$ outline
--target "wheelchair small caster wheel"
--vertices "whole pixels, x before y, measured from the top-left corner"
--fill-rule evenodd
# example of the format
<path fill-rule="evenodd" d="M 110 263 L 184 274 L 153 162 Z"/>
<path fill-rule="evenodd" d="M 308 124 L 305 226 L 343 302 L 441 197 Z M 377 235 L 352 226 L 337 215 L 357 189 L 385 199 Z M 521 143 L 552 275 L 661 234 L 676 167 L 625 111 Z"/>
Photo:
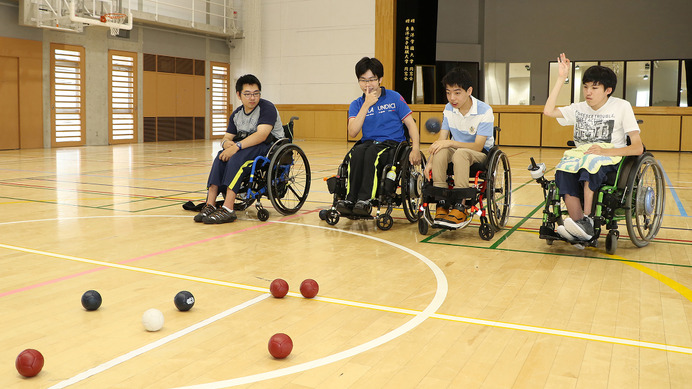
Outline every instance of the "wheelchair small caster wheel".
<path fill-rule="evenodd" d="M 325 221 L 326 221 L 328 225 L 332 225 L 332 226 L 337 224 L 340 218 L 340 217 L 339 213 L 335 210 L 331 209 L 333 210 L 327 210 L 325 217 Z"/>
<path fill-rule="evenodd" d="M 607 235 L 605 245 L 606 243 L 606 252 L 611 255 L 614 254 L 617 248 L 617 243 L 619 236 L 619 232 L 616 230 L 610 230 Z"/>
<path fill-rule="evenodd" d="M 261 221 L 267 221 L 269 218 L 269 211 L 263 208 L 257 211 L 257 218 Z"/>
<path fill-rule="evenodd" d="M 550 246 L 553 245 L 554 240 L 552 239 L 546 239 L 546 244 Z"/>
<path fill-rule="evenodd" d="M 481 238 L 482 239 L 487 241 L 488 240 L 492 239 L 494 235 L 494 230 L 492 226 L 490 224 L 486 223 L 482 223 L 479 228 L 479 234 Z"/>
<path fill-rule="evenodd" d="M 429 226 L 426 220 L 422 217 L 418 220 L 418 227 L 419 233 L 423 235 L 427 235 L 428 233 Z"/>
<path fill-rule="evenodd" d="M 391 229 L 393 225 L 393 218 L 389 215 L 386 214 L 379 216 L 376 221 L 376 226 L 380 229 L 384 231 Z"/>
<path fill-rule="evenodd" d="M 318 214 L 320 220 L 326 220 L 327 216 L 328 210 L 320 210 Z"/>

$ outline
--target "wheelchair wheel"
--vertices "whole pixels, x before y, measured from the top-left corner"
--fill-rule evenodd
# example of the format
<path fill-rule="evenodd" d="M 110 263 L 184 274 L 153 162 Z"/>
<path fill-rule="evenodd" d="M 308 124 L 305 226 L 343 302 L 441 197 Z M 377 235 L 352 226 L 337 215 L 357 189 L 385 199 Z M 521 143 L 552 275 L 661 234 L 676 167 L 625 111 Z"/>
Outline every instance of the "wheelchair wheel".
<path fill-rule="evenodd" d="M 340 215 L 337 211 L 332 209 L 333 210 L 328 210 L 325 216 L 325 220 L 327 224 L 332 226 L 337 224 L 338 223 L 340 219 Z"/>
<path fill-rule="evenodd" d="M 420 216 L 419 220 L 418 218 L 418 229 L 420 234 L 422 235 L 426 235 L 428 234 L 429 226 L 427 222 L 423 216 Z"/>
<path fill-rule="evenodd" d="M 644 247 L 656 236 L 660 228 L 665 204 L 665 183 L 661 166 L 656 161 L 650 153 L 646 153 L 638 157 L 636 168 L 631 171 L 628 177 L 625 208 L 630 207 L 626 215 L 627 230 L 631 240 L 637 247 Z"/>
<path fill-rule="evenodd" d="M 493 228 L 497 231 L 501 230 L 506 224 L 508 220 L 510 211 L 512 190 L 510 165 L 507 155 L 501 151 L 494 154 L 488 166 L 487 178 L 489 182 L 486 188 L 486 199 L 489 221 Z"/>
<path fill-rule="evenodd" d="M 285 144 L 280 147 L 271 159 L 268 170 L 267 181 L 267 194 L 274 208 L 282 214 L 285 215 L 293 214 L 299 210 L 305 202 L 309 193 L 311 178 L 309 163 L 303 151 L 297 146 L 293 144 Z"/>
<path fill-rule="evenodd" d="M 479 236 L 484 240 L 489 240 L 493 238 L 495 231 L 494 232 L 494 227 L 490 224 L 488 222 L 486 218 L 482 217 L 481 218 L 481 223 L 479 229 Z"/>
<path fill-rule="evenodd" d="M 606 243 L 606 252 L 611 255 L 614 254 L 617 248 L 617 241 L 619 237 L 619 232 L 616 230 L 610 230 L 607 235 L 606 238 L 605 245 Z"/>
<path fill-rule="evenodd" d="M 386 214 L 383 214 L 376 218 L 376 226 L 380 229 L 384 231 L 386 231 L 392 228 L 393 224 L 393 219 L 390 215 Z"/>
<path fill-rule="evenodd" d="M 257 218 L 261 221 L 267 221 L 269 218 L 270 214 L 268 210 L 263 208 L 257 210 Z"/>
<path fill-rule="evenodd" d="M 426 161 L 424 154 L 421 151 L 421 162 L 419 165 L 413 166 L 407 160 L 404 166 L 404 170 L 402 176 L 401 189 L 403 201 L 402 205 L 406 218 L 412 223 L 417 221 L 419 216 L 418 211 L 422 197 L 422 188 L 424 181 L 423 171 Z"/>

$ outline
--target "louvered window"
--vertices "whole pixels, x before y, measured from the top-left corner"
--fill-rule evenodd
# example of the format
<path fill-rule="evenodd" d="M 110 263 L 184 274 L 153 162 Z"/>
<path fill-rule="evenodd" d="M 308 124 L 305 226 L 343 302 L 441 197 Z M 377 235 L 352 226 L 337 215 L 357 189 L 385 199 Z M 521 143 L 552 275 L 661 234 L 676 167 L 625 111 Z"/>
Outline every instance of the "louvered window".
<path fill-rule="evenodd" d="M 211 125 L 212 137 L 218 137 L 223 136 L 226 132 L 228 119 L 230 114 L 229 109 L 229 80 L 230 66 L 227 64 L 215 63 L 211 63 Z"/>
<path fill-rule="evenodd" d="M 131 143 L 137 141 L 137 120 L 136 107 L 137 95 L 136 91 L 137 79 L 137 71 L 136 53 L 113 51 L 109 51 L 109 68 L 110 72 L 109 83 L 109 116 L 110 120 L 109 135 L 109 141 L 111 144 L 118 143 Z"/>
<path fill-rule="evenodd" d="M 51 44 L 51 102 L 52 146 L 73 146 L 85 144 L 85 126 L 84 109 L 85 105 L 84 92 L 85 67 L 84 62 L 84 47 L 56 44 Z"/>

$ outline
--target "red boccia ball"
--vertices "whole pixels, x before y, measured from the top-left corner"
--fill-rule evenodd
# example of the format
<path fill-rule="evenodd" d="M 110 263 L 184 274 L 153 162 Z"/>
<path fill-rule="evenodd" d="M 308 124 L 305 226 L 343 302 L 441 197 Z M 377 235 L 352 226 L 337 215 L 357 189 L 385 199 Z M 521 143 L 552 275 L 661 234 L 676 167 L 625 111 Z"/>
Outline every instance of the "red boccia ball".
<path fill-rule="evenodd" d="M 268 348 L 269 352 L 274 358 L 281 359 L 286 358 L 291 352 L 293 347 L 293 343 L 290 337 L 283 333 L 277 333 L 271 337 L 268 343 Z"/>
<path fill-rule="evenodd" d="M 27 377 L 31 377 L 35 376 L 42 370 L 44 363 L 44 358 L 42 354 L 38 351 L 34 349 L 26 349 L 19 354 L 16 359 L 15 365 L 17 370 L 22 376 Z"/>
<path fill-rule="evenodd" d="M 288 293 L 289 287 L 288 283 L 284 280 L 279 278 L 272 281 L 270 285 L 270 291 L 273 297 L 278 298 L 282 298 Z"/>
<path fill-rule="evenodd" d="M 306 298 L 311 298 L 315 297 L 318 293 L 319 289 L 319 285 L 318 284 L 315 280 L 311 279 L 306 279 L 301 283 L 300 290 L 301 294 Z"/>

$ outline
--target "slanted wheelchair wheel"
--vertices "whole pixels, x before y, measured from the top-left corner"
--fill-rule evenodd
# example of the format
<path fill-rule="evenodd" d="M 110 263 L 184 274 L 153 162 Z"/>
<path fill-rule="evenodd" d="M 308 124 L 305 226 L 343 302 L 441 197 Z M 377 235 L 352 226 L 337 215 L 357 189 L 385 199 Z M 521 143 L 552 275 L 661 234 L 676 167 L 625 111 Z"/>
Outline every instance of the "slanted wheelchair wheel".
<path fill-rule="evenodd" d="M 419 165 L 413 166 L 408 161 L 408 156 L 406 156 L 407 160 L 404 166 L 401 182 L 401 190 L 403 201 L 402 205 L 406 218 L 412 223 L 417 221 L 420 213 L 418 212 L 422 197 L 422 188 L 424 181 L 423 169 L 424 169 L 426 161 L 425 157 L 421 151 L 421 162 Z"/>
<path fill-rule="evenodd" d="M 660 228 L 665 204 L 665 183 L 661 167 L 649 152 L 638 157 L 636 168 L 631 171 L 627 183 L 625 206 L 631 207 L 626 214 L 626 221 L 628 233 L 632 242 L 638 247 L 644 247 L 656 236 Z"/>
<path fill-rule="evenodd" d="M 380 229 L 384 231 L 391 229 L 393 225 L 393 219 L 390 215 L 386 214 L 383 214 L 376 218 L 376 226 Z"/>
<path fill-rule="evenodd" d="M 339 222 L 340 218 L 340 217 L 339 213 L 335 210 L 331 209 L 332 210 L 328 210 L 325 216 L 325 221 L 330 225 L 335 225 Z"/>
<path fill-rule="evenodd" d="M 261 221 L 267 221 L 269 218 L 270 214 L 268 210 L 263 208 L 257 210 L 257 218 Z"/>
<path fill-rule="evenodd" d="M 501 151 L 493 155 L 496 156 L 489 162 L 487 175 L 488 183 L 485 194 L 487 207 L 487 213 L 489 217 L 489 221 L 493 228 L 497 231 L 501 230 L 506 224 L 508 220 L 510 211 L 512 190 L 511 179 L 511 171 L 508 157 Z"/>
<path fill-rule="evenodd" d="M 274 208 L 282 214 L 287 215 L 295 213 L 302 207 L 306 200 L 309 192 L 311 179 L 310 168 L 309 163 L 303 151 L 297 146 L 293 144 L 283 144 L 276 152 L 271 159 L 268 170 L 267 181 L 267 194 Z"/>
<path fill-rule="evenodd" d="M 479 236 L 484 240 L 489 240 L 493 238 L 495 233 L 494 228 L 490 223 L 488 223 L 487 219 L 483 217 L 481 217 L 480 221 L 481 223 L 479 229 Z"/>
<path fill-rule="evenodd" d="M 614 254 L 617 248 L 617 243 L 619 236 L 619 232 L 616 230 L 611 230 L 607 233 L 605 244 L 606 242 L 606 252 L 611 255 Z"/>
<path fill-rule="evenodd" d="M 427 235 L 428 234 L 429 226 L 427 222 L 423 216 L 421 216 L 418 220 L 418 227 L 419 233 L 423 235 Z"/>

